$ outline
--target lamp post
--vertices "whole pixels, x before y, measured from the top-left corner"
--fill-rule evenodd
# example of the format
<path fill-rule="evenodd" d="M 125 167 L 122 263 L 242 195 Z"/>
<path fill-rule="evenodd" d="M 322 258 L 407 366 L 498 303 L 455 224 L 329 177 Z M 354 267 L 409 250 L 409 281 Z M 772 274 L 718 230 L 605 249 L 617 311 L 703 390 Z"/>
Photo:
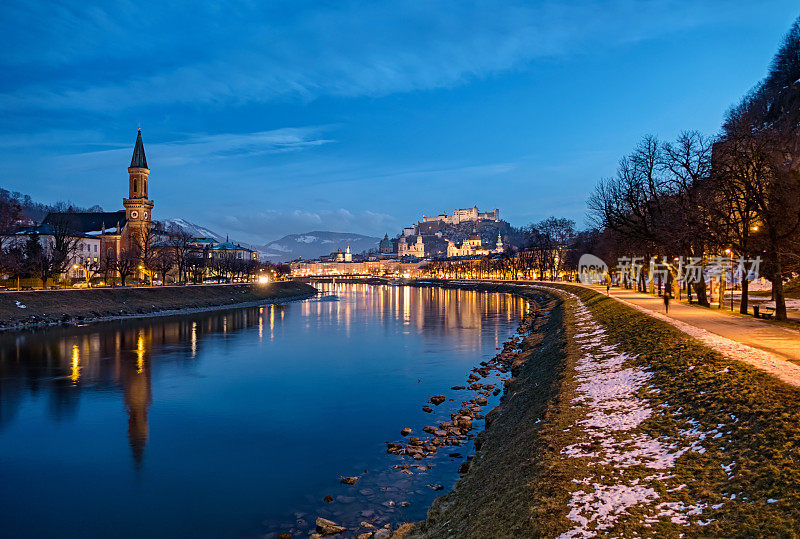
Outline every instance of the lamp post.
<path fill-rule="evenodd" d="M 77 270 L 78 269 L 83 269 L 84 273 L 84 277 L 87 285 L 87 288 L 92 286 L 91 285 L 89 276 L 88 265 L 88 260 L 84 260 L 82 264 L 82 265 L 73 264 L 73 269 Z"/>
<path fill-rule="evenodd" d="M 149 277 L 150 281 L 150 286 L 154 285 L 153 284 L 153 272 L 149 270 L 142 265 L 139 265 L 139 270 L 147 276 Z"/>

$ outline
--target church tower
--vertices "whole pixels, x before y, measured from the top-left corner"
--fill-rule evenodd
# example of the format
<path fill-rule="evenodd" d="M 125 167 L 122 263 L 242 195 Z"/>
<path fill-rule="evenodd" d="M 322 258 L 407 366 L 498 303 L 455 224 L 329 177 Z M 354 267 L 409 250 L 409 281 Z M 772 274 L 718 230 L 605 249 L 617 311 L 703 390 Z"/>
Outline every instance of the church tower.
<path fill-rule="evenodd" d="M 139 129 L 130 165 L 128 169 L 129 177 L 129 197 L 123 199 L 123 205 L 126 211 L 127 225 L 130 238 L 133 233 L 140 233 L 151 226 L 151 212 L 154 205 L 153 201 L 148 199 L 148 193 L 149 169 L 147 165 L 141 134 L 141 127 Z"/>

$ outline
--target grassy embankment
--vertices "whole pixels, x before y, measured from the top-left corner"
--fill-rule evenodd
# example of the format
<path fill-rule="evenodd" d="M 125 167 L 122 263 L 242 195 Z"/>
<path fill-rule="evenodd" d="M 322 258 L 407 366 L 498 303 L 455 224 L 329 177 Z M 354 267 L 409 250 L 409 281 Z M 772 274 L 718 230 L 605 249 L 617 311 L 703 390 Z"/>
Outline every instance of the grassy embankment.
<path fill-rule="evenodd" d="M 0 329 L 39 325 L 86 322 L 107 319 L 111 317 L 135 317 L 191 309 L 207 309 L 217 307 L 309 296 L 316 293 L 316 289 L 309 285 L 292 281 L 285 281 L 261 285 L 251 284 L 229 285 L 170 286 L 166 287 L 75 289 L 39 291 L 9 291 L 0 293 Z"/>
<path fill-rule="evenodd" d="M 663 479 L 648 483 L 657 493 L 657 500 L 628 507 L 602 535 L 723 536 L 800 536 L 800 392 L 747 365 L 729 361 L 670 326 L 585 288 L 562 286 L 579 297 L 606 331 L 607 340 L 631 356 L 624 366 L 645 369 L 651 377 L 637 396 L 655 412 L 624 436 L 642 436 L 678 445 L 687 443 L 687 426 L 704 437 L 692 439 L 694 449 L 678 457 Z M 579 396 L 576 366 L 582 354 L 575 339 L 574 299 L 566 298 L 551 309 L 550 319 L 540 332 L 524 341 L 523 353 L 528 359 L 506 392 L 499 410 L 492 412 L 471 467 L 452 492 L 434 502 L 427 521 L 407 527 L 401 535 L 433 537 L 480 537 L 555 536 L 576 526 L 567 516 L 573 492 L 580 489 L 592 490 L 592 485 L 646 482 L 657 470 L 644 466 L 621 467 L 588 458 L 567 458 L 562 450 L 588 440 L 581 426 L 587 411 L 572 400 Z M 702 513 L 673 521 L 668 508 L 702 507 Z M 658 504 L 667 515 L 658 518 Z M 591 477 L 590 485 L 577 483 Z"/>

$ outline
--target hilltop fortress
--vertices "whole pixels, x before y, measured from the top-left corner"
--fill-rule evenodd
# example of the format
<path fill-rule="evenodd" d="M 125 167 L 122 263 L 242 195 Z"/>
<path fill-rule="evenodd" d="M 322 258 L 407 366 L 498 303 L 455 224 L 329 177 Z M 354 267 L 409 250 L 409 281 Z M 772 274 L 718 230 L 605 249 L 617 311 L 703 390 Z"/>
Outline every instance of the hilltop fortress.
<path fill-rule="evenodd" d="M 479 212 L 478 207 L 475 206 L 471 208 L 461 209 L 455 209 L 451 216 L 445 213 L 434 216 L 423 215 L 422 223 L 441 221 L 447 224 L 455 225 L 464 222 L 480 221 L 485 220 L 496 221 L 500 221 L 500 211 L 496 208 L 489 212 Z"/>
<path fill-rule="evenodd" d="M 444 213 L 434 216 L 423 215 L 418 223 L 403 229 L 402 234 L 395 240 L 389 240 L 387 235 L 381 245 L 381 252 L 388 254 L 395 254 L 400 257 L 428 258 L 439 256 L 455 257 L 474 256 L 483 256 L 503 252 L 504 246 L 501 235 L 509 233 L 508 224 L 500 220 L 500 210 L 496 208 L 489 212 L 479 212 L 477 205 L 470 208 L 455 209 L 451 215 Z"/>
<path fill-rule="evenodd" d="M 377 252 L 354 254 L 350 250 L 334 252 L 315 260 L 291 262 L 292 274 L 296 276 L 361 274 L 413 276 L 420 275 L 420 268 L 427 260 L 444 258 L 457 259 L 500 255 L 508 248 L 513 246 L 513 230 L 507 222 L 500 220 L 500 211 L 496 208 L 489 212 L 480 212 L 477 206 L 464 209 L 455 209 L 451 215 L 443 214 L 433 216 L 423 215 L 422 220 L 403 229 L 401 233 L 392 239 L 387 233 L 379 243 Z"/>

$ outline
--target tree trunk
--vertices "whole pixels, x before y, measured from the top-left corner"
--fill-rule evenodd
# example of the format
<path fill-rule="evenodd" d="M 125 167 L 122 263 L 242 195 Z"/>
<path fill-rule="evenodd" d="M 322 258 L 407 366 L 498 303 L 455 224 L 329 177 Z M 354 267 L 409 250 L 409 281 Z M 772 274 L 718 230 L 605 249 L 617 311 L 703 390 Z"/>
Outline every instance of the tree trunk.
<path fill-rule="evenodd" d="M 745 278 L 743 278 L 741 283 L 742 289 L 740 307 L 740 314 L 748 314 L 748 301 L 749 281 Z"/>
<path fill-rule="evenodd" d="M 775 314 L 776 320 L 786 320 L 787 318 L 786 306 L 782 280 L 780 271 L 778 271 L 775 279 L 772 283 L 772 288 L 775 301 Z"/>
<path fill-rule="evenodd" d="M 770 239 L 770 245 L 767 253 L 768 259 L 772 261 L 774 269 L 772 273 L 772 295 L 775 302 L 775 316 L 776 320 L 786 320 L 787 316 L 783 286 L 783 270 L 778 249 L 778 241 L 776 237 L 776 233 L 771 228 L 769 237 Z"/>
<path fill-rule="evenodd" d="M 694 285 L 698 304 L 706 307 L 710 307 L 710 303 L 706 293 L 706 284 L 704 280 L 702 280 Z"/>

